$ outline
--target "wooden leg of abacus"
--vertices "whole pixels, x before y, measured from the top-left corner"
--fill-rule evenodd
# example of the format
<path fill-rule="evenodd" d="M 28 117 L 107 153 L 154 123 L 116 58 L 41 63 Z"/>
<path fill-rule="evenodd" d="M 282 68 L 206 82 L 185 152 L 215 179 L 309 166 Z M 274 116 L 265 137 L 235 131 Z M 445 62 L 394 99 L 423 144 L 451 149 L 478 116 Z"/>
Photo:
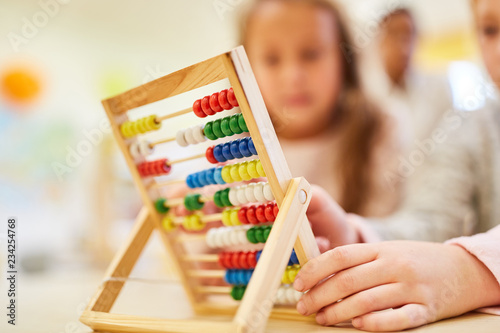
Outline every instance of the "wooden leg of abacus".
<path fill-rule="evenodd" d="M 303 178 L 294 178 L 290 182 L 279 212 L 260 258 L 234 319 L 239 332 L 263 332 L 274 304 L 274 297 L 279 286 L 282 275 L 288 261 L 288 255 L 292 250 L 297 239 L 300 227 L 304 220 L 311 196 L 309 183 Z"/>

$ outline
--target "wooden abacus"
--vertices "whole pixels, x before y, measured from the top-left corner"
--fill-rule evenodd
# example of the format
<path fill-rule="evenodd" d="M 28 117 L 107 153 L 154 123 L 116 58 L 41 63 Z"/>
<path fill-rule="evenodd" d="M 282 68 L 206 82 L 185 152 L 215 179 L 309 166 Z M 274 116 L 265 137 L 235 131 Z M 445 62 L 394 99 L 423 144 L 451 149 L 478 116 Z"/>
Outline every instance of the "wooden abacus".
<path fill-rule="evenodd" d="M 259 332 L 264 330 L 269 316 L 279 318 L 298 320 L 305 318 L 297 313 L 293 304 L 300 296 L 291 286 L 299 265 L 320 254 L 305 214 L 311 197 L 309 184 L 302 178 L 292 178 L 243 47 L 239 46 L 231 51 L 178 71 L 103 101 L 113 132 L 141 195 L 144 207 L 138 216 L 130 238 L 116 256 L 108 269 L 103 283 L 79 319 L 96 331 L 119 332 L 147 331 L 152 332 Z M 157 230 L 194 311 L 199 316 L 208 315 L 207 319 L 179 320 L 160 319 L 109 313 L 124 284 L 153 230 Z M 193 107 L 162 116 L 152 115 L 131 121 L 126 114 L 131 110 L 206 86 L 222 80 L 229 80 L 230 88 L 195 101 Z M 184 198 L 164 199 L 159 191 L 181 181 L 168 179 L 172 165 L 194 159 L 213 167 L 200 172 L 192 173 L 182 180 L 192 189 L 212 189 L 213 195 L 202 195 L 191 190 Z M 191 112 L 200 118 L 218 115 L 220 111 L 227 115 L 186 129 L 178 130 L 176 134 L 152 142 L 144 140 L 143 133 L 158 130 L 163 122 Z M 173 145 L 175 140 L 182 147 L 202 143 L 208 139 L 220 144 L 207 148 L 204 153 L 174 160 L 162 159 L 151 161 L 147 157 L 157 145 Z M 252 251 L 188 254 L 185 246 L 187 242 L 204 240 L 210 248 L 260 243 L 262 251 L 255 244 Z M 213 200 L 218 207 L 230 207 L 218 214 L 203 215 L 201 211 L 205 203 Z M 229 286 L 203 286 L 203 277 L 223 277 Z M 215 302 L 210 299 L 211 294 L 231 294 L 236 301 Z M 186 209 L 195 213 L 182 217 L 173 215 L 173 206 L 185 205 Z M 199 269 L 199 262 L 219 263 L 219 270 Z M 213 315 L 232 315 L 231 320 L 212 320 Z M 220 142 L 222 138 L 235 135 L 240 137 L 229 142 Z M 233 182 L 245 182 L 236 187 L 223 185 Z M 225 227 L 213 227 L 215 221 L 222 221 Z M 243 159 L 238 163 L 221 164 L 234 159 Z M 265 176 L 268 182 L 255 182 Z M 233 113 L 237 105 L 242 113 Z M 258 201 L 261 205 L 248 205 Z M 209 229 L 205 235 L 199 231 Z M 283 305 L 273 307 L 275 302 Z"/>

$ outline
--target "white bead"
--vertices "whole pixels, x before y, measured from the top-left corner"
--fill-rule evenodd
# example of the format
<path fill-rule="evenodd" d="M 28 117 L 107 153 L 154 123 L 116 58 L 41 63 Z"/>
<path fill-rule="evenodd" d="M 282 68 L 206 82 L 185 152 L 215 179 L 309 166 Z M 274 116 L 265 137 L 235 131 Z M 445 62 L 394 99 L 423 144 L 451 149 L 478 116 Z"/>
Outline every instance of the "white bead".
<path fill-rule="evenodd" d="M 264 192 L 264 185 L 265 183 L 260 182 L 256 184 L 254 190 L 255 201 L 261 203 L 266 202 L 266 199 L 263 192 Z"/>
<path fill-rule="evenodd" d="M 193 133 L 193 127 L 186 129 L 184 133 L 184 137 L 187 143 L 191 145 L 194 145 L 198 143 L 196 139 L 194 138 Z"/>
<path fill-rule="evenodd" d="M 154 150 L 155 149 L 150 146 L 150 142 L 146 140 L 139 142 L 139 150 L 142 156 L 148 156 L 152 154 Z"/>
<path fill-rule="evenodd" d="M 249 242 L 246 236 L 246 231 L 249 229 L 247 228 L 240 228 L 240 230 L 238 230 L 238 237 L 239 241 L 238 244 L 241 245 L 249 244 Z"/>
<path fill-rule="evenodd" d="M 139 146 L 138 142 L 132 142 L 129 147 L 129 151 L 131 155 L 134 160 L 140 159 L 142 157 L 139 151 Z"/>
<path fill-rule="evenodd" d="M 280 286 L 277 291 L 276 296 L 276 303 L 280 305 L 284 305 L 283 299 L 284 301 L 284 288 Z"/>
<path fill-rule="evenodd" d="M 183 147 L 187 147 L 188 145 L 187 141 L 185 140 L 185 136 L 184 134 L 185 130 L 181 130 L 177 132 L 176 137 L 176 142 L 177 142 L 179 146 Z"/>
<path fill-rule="evenodd" d="M 265 183 L 267 184 L 264 184 L 263 193 L 264 196 L 267 201 L 273 201 L 275 199 L 271 189 L 271 187 L 269 183 Z"/>
<path fill-rule="evenodd" d="M 222 232 L 222 236 L 221 237 L 222 243 L 221 247 L 227 247 L 231 246 L 231 236 L 232 230 L 229 228 L 228 228 Z"/>
<path fill-rule="evenodd" d="M 233 229 L 230 234 L 231 246 L 235 246 L 240 244 L 239 237 L 239 235 L 240 231 L 236 229 L 237 230 Z"/>
<path fill-rule="evenodd" d="M 215 248 L 216 247 L 215 244 L 216 228 L 212 228 L 207 232 L 206 239 L 207 246 L 211 248 Z"/>
<path fill-rule="evenodd" d="M 242 186 L 239 186 L 234 189 L 235 190 L 237 195 L 237 199 L 239 203 L 239 205 L 243 205 L 249 202 L 246 196 L 245 192 L 246 187 Z M 231 192 L 233 189 L 230 190 L 230 191 Z"/>
<path fill-rule="evenodd" d="M 294 304 L 295 298 L 295 289 L 292 287 L 288 287 L 285 292 L 286 302 L 289 304 Z"/>
<path fill-rule="evenodd" d="M 256 202 L 256 198 L 254 194 L 255 190 L 256 183 L 251 183 L 246 186 L 245 193 L 246 198 L 248 202 Z"/>
<path fill-rule="evenodd" d="M 237 206 L 241 205 L 241 204 L 237 195 L 237 190 L 234 188 L 230 188 L 228 196 L 230 201 L 233 206 Z"/>
<path fill-rule="evenodd" d="M 216 232 L 214 234 L 214 238 L 213 242 L 214 244 L 214 248 L 218 248 L 222 247 L 222 243 L 221 236 L 222 236 L 221 229 L 223 228 L 216 228 Z"/>
<path fill-rule="evenodd" d="M 208 139 L 204 136 L 203 131 L 203 125 L 199 125 L 194 127 L 192 132 L 193 136 L 198 143 L 201 143 L 206 141 Z"/>

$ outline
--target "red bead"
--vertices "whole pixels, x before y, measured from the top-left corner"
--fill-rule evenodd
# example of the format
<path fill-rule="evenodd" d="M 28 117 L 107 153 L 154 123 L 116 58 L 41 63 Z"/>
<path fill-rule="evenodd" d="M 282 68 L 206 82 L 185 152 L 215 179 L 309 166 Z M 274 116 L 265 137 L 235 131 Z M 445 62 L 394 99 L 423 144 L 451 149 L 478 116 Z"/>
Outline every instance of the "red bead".
<path fill-rule="evenodd" d="M 218 261 L 219 265 L 224 268 L 228 268 L 224 266 L 224 262 L 225 252 L 220 252 L 219 254 Z"/>
<path fill-rule="evenodd" d="M 232 253 L 231 258 L 231 262 L 233 270 L 234 269 L 241 269 L 239 259 L 240 255 L 244 252 L 239 251 L 241 252 L 238 252 Z"/>
<path fill-rule="evenodd" d="M 153 165 L 151 163 L 147 162 L 145 162 L 145 166 L 144 168 L 146 177 L 147 176 L 151 176 L 153 174 L 154 170 Z"/>
<path fill-rule="evenodd" d="M 260 205 L 256 208 L 255 212 L 257 220 L 261 223 L 264 223 L 268 221 L 265 215 L 264 209 L 265 211 L 265 207 L 264 205 Z"/>
<path fill-rule="evenodd" d="M 276 221 L 275 220 L 275 217 L 273 212 L 274 206 L 274 204 L 273 203 L 269 203 L 265 205 L 265 208 L 264 213 L 267 221 L 272 222 Z"/>
<path fill-rule="evenodd" d="M 227 98 L 227 95 L 228 91 L 226 88 L 219 93 L 218 98 L 219 105 L 225 110 L 229 110 L 233 108 L 233 107 L 229 102 Z"/>
<path fill-rule="evenodd" d="M 258 224 L 259 222 L 257 219 L 255 212 L 255 207 L 253 206 L 249 206 L 247 209 L 246 216 L 248 221 L 252 224 Z"/>
<path fill-rule="evenodd" d="M 224 110 L 219 103 L 218 98 L 219 93 L 216 92 L 211 95 L 209 103 L 212 110 L 216 112 L 220 112 Z"/>
<path fill-rule="evenodd" d="M 251 268 L 248 264 L 247 258 L 248 252 L 240 252 L 239 257 L 238 255 L 238 259 L 239 267 L 242 269 L 247 269 Z"/>
<path fill-rule="evenodd" d="M 223 256 L 223 261 L 224 267 L 229 268 L 233 267 L 232 266 L 232 254 L 230 253 L 226 253 L 224 257 Z"/>
<path fill-rule="evenodd" d="M 193 103 L 193 111 L 197 117 L 203 118 L 207 116 L 207 114 L 205 114 L 201 108 L 201 100 L 199 99 Z"/>
<path fill-rule="evenodd" d="M 246 217 L 246 213 L 247 209 L 246 207 L 243 207 L 238 210 L 238 217 L 239 221 L 243 224 L 249 224 L 249 222 Z"/>
<path fill-rule="evenodd" d="M 137 168 L 138 171 L 141 177 L 145 176 L 144 175 L 144 164 L 142 163 L 138 165 Z"/>
<path fill-rule="evenodd" d="M 274 203 L 273 213 L 276 219 L 277 215 L 278 217 L 279 209 L 276 203 Z"/>
<path fill-rule="evenodd" d="M 206 158 L 210 163 L 215 164 L 219 163 L 215 158 L 213 152 L 214 146 L 212 146 L 207 148 L 205 156 L 206 156 Z"/>
<path fill-rule="evenodd" d="M 169 174 L 171 170 L 171 166 L 168 162 L 168 159 L 163 159 L 162 162 L 162 168 L 163 174 Z"/>
<path fill-rule="evenodd" d="M 210 96 L 205 96 L 201 101 L 201 106 L 202 110 L 206 115 L 210 116 L 215 114 L 215 111 L 211 109 L 210 104 Z"/>
<path fill-rule="evenodd" d="M 238 102 L 235 96 L 233 88 L 230 88 L 228 91 L 227 98 L 230 104 L 234 107 L 235 107 L 239 106 Z"/>
<path fill-rule="evenodd" d="M 257 263 L 256 258 L 256 251 L 252 251 L 247 254 L 247 260 L 249 268 L 255 268 Z"/>
<path fill-rule="evenodd" d="M 155 161 L 151 162 L 152 167 L 151 168 L 153 171 L 152 175 L 159 175 L 163 173 L 162 161 L 160 160 Z"/>

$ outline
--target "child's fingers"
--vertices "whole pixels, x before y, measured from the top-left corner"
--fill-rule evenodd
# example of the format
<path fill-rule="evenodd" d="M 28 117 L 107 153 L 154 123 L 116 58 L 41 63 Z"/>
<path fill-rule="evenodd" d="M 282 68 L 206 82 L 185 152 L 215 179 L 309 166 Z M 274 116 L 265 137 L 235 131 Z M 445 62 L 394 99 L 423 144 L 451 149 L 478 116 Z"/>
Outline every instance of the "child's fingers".
<path fill-rule="evenodd" d="M 342 246 L 326 252 L 318 257 L 311 260 L 305 264 L 296 277 L 293 285 L 296 290 L 303 291 L 310 289 L 322 280 L 340 271 L 351 267 L 360 265 L 374 260 L 378 253 L 377 248 L 371 244 L 354 244 L 352 245 Z"/>
<path fill-rule="evenodd" d="M 371 313 L 355 318 L 352 322 L 353 326 L 361 330 L 370 331 L 398 331 L 423 325 L 436 319 L 429 318 L 429 314 L 427 308 L 421 304 L 407 304 L 400 308 L 376 313 Z"/>
<path fill-rule="evenodd" d="M 319 324 L 328 326 L 337 324 L 344 321 L 375 311 L 385 310 L 391 308 L 400 306 L 407 303 L 407 294 L 402 284 L 398 283 L 391 283 L 377 286 L 360 292 L 346 298 L 339 302 L 336 302 L 320 310 L 316 315 L 316 319 Z"/>
<path fill-rule="evenodd" d="M 353 267 L 338 273 L 317 285 L 304 294 L 297 305 L 297 311 L 303 315 L 312 314 L 329 305 L 343 299 L 367 289 L 373 288 L 391 282 L 387 280 L 387 275 L 383 269 L 383 266 L 377 261 L 373 261 L 368 263 Z"/>

